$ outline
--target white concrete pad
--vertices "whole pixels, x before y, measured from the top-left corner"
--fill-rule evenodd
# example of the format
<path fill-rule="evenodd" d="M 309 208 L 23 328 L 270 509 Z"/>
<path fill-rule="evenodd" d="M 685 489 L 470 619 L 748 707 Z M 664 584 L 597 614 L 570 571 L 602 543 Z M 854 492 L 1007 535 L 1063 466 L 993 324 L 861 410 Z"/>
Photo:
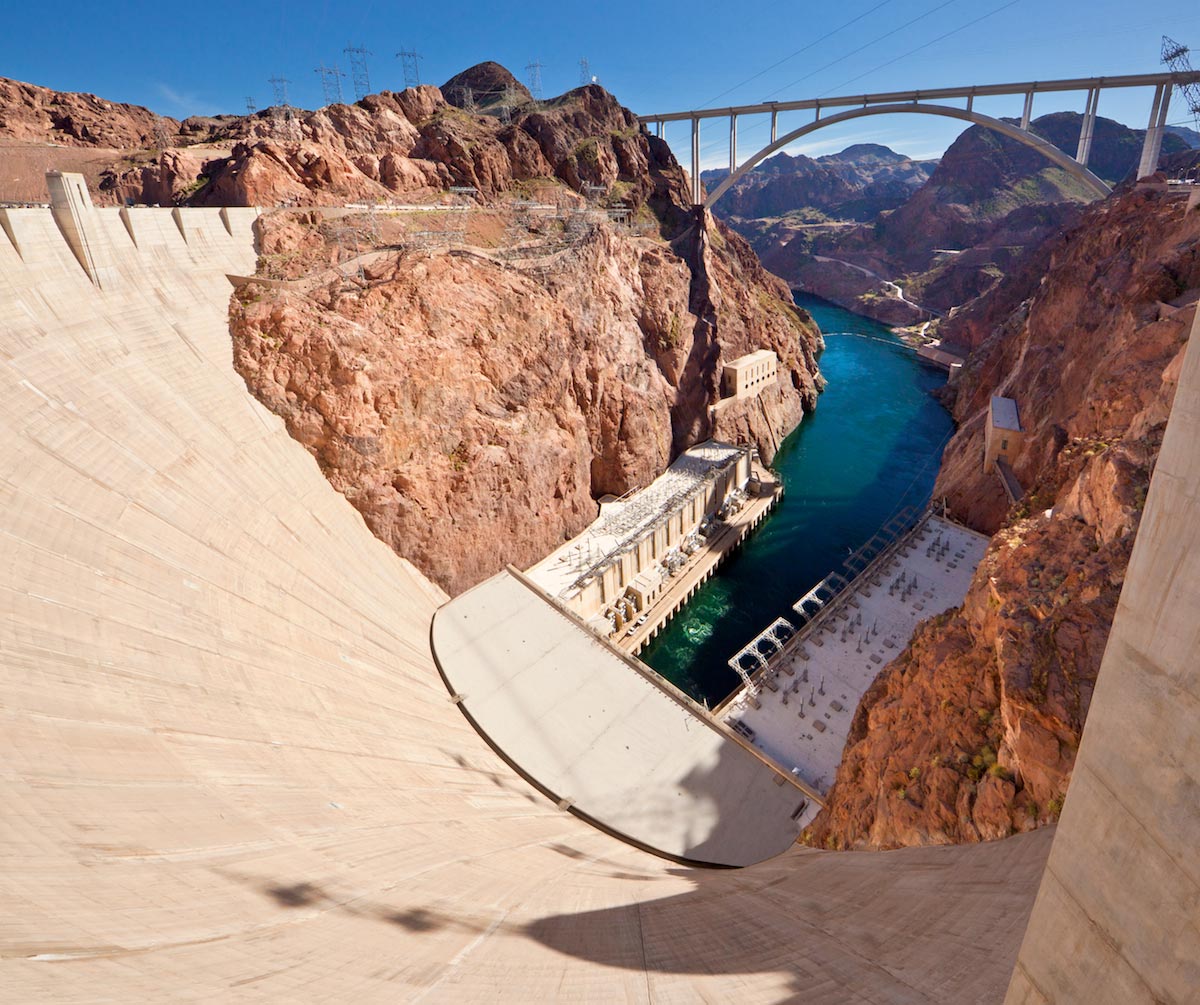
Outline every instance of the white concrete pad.
<path fill-rule="evenodd" d="M 910 532 L 882 565 L 874 565 L 797 635 L 794 643 L 769 663 L 755 695 L 744 690 L 722 712 L 727 723 L 740 722 L 754 733 L 752 743 L 787 770 L 792 770 L 823 794 L 833 783 L 858 702 L 882 669 L 903 651 L 920 621 L 962 604 L 975 569 L 988 547 L 988 538 L 940 517 L 930 516 Z"/>
<path fill-rule="evenodd" d="M 531 586 L 505 572 L 464 593 L 439 610 L 432 629 L 433 652 L 445 679 L 461 698 L 461 707 L 500 752 L 540 786 L 598 823 L 653 850 L 687 860 L 726 865 L 746 865 L 785 851 L 799 835 L 794 815 L 812 799 L 730 736 L 692 710 L 690 703 L 601 641 Z"/>

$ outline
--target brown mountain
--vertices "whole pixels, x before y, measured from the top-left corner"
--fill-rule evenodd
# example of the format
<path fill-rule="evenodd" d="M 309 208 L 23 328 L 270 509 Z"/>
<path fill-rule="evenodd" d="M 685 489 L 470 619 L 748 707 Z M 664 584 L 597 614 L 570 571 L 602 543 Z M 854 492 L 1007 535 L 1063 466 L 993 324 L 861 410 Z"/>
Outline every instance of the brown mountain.
<path fill-rule="evenodd" d="M 979 126 L 971 126 L 954 141 L 925 183 L 896 211 L 879 215 L 873 223 L 814 235 L 799 233 L 785 243 L 772 234 L 753 241 L 765 264 L 795 286 L 889 323 L 910 323 L 930 316 L 906 306 L 880 280 L 901 282 L 907 299 L 944 313 L 987 291 L 1021 258 L 1022 252 L 1074 222 L 1078 207 L 1094 199 L 1093 193 L 1031 148 Z M 1097 118 L 1090 164 L 1095 172 L 1112 183 L 1122 180 L 1137 164 L 1143 133 L 1109 119 Z M 1033 131 L 1073 155 L 1082 118 L 1075 113 L 1051 113 L 1034 120 Z M 1163 142 L 1164 159 L 1186 146 L 1182 139 L 1170 135 Z"/>
<path fill-rule="evenodd" d="M 530 564 L 594 519 L 599 495 L 624 493 L 651 480 L 684 448 L 711 436 L 755 442 L 766 459 L 816 401 L 821 382 L 814 357 L 821 337 L 782 282 L 765 272 L 742 238 L 691 209 L 683 173 L 666 145 L 640 128 L 634 116 L 598 85 L 535 103 L 502 66 L 486 62 L 450 79 L 445 87 L 379 93 L 352 104 L 174 122 L 140 109 L 18 85 L 8 91 L 3 142 L 48 150 L 67 126 L 49 110 L 65 107 L 99 184 L 99 200 L 279 207 L 259 220 L 261 283 L 243 284 L 230 305 L 234 356 L 251 390 L 279 415 L 381 538 L 453 593 L 512 563 Z M 722 362 L 764 346 L 778 353 L 782 378 L 758 396 L 714 411 Z M 366 201 L 381 207 L 371 212 L 342 207 Z M 473 188 L 471 196 L 449 194 L 450 186 Z M 609 206 L 629 221 L 609 220 Z"/>

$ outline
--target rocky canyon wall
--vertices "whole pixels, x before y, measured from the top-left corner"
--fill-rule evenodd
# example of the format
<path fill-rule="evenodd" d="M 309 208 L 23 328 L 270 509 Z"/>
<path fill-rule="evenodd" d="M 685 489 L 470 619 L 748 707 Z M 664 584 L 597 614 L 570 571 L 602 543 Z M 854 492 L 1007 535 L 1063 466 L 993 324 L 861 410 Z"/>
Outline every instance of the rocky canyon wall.
<path fill-rule="evenodd" d="M 828 808 L 804 836 L 808 842 L 841 849 L 992 840 L 1055 821 L 1062 804 L 1166 421 L 1200 287 L 1200 212 L 1185 213 L 1185 198 L 1157 186 L 1141 186 L 1088 208 L 1078 225 L 1050 241 L 976 306 L 975 317 L 958 322 L 988 333 L 948 395 L 959 429 L 947 448 L 934 497 L 947 499 L 953 516 L 996 536 L 960 609 L 924 623 L 904 655 L 885 670 L 861 702 Z M 982 472 L 984 417 L 990 394 L 1013 396 L 1019 405 L 1027 442 L 1015 469 L 1027 495 L 1011 509 L 994 472 Z"/>
<path fill-rule="evenodd" d="M 457 109 L 440 121 L 446 134 L 475 136 L 474 144 L 420 141 L 423 157 L 457 181 L 479 183 L 481 199 L 460 245 L 419 249 L 393 217 L 381 212 L 385 234 L 368 234 L 364 213 L 341 218 L 322 211 L 280 211 L 262 220 L 260 275 L 273 281 L 244 285 L 232 306 L 235 362 L 253 393 L 279 415 L 381 538 L 452 594 L 511 564 L 529 565 L 595 519 L 599 497 L 645 486 L 684 448 L 712 436 L 755 443 L 769 462 L 783 437 L 814 407 L 822 383 L 815 360 L 821 336 L 781 281 L 765 272 L 741 237 L 688 208 L 683 174 L 665 145 L 637 128 L 633 118 L 600 88 L 590 87 L 516 115 L 512 121 Z M 779 354 L 781 379 L 752 399 L 730 403 L 714 416 L 722 362 L 764 346 Z M 618 194 L 633 223 L 621 226 L 573 192 L 582 178 Z M 527 194 L 535 183 L 541 205 L 558 202 L 557 213 L 532 213 L 501 193 Z"/>

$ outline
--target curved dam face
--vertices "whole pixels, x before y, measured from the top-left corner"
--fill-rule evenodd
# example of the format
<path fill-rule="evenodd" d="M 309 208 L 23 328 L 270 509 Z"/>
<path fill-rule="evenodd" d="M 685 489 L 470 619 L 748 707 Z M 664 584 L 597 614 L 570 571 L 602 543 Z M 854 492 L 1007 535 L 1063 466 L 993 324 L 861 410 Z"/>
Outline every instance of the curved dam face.
<path fill-rule="evenodd" d="M 7 1001 L 622 1001 L 991 1002 L 1003 996 L 1049 847 L 1049 830 L 983 846 L 837 855 L 797 849 L 741 870 L 690 869 L 650 855 L 573 817 L 519 778 L 476 734 L 441 682 L 430 653 L 430 618 L 445 597 L 374 537 L 277 419 L 254 401 L 231 366 L 227 275 L 253 271 L 252 213 L 91 210 L 85 200 L 51 210 L 0 211 L 0 569 L 0 786 L 4 809 L 0 819 L 0 997 Z"/>

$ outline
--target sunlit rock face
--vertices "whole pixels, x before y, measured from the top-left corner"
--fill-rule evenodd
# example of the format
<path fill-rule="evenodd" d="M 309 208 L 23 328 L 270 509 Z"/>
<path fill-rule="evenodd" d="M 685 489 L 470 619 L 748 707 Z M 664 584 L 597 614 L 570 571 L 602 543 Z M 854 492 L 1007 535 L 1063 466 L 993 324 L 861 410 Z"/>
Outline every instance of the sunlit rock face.
<path fill-rule="evenodd" d="M 946 397 L 961 427 L 947 448 L 933 498 L 946 499 L 951 512 L 978 529 L 997 534 L 960 611 L 920 628 L 909 651 L 887 668 L 861 705 L 828 810 L 809 831 L 808 840 L 833 847 L 882 847 L 995 839 L 1056 820 L 1072 774 L 1077 749 L 1179 375 L 1200 285 L 1200 212 L 1184 213 L 1185 200 L 1143 187 L 1090 207 L 1077 227 L 1046 243 L 994 292 L 946 325 L 951 335 L 979 346 Z M 1027 496 L 1011 509 L 995 472 L 982 470 L 985 407 L 996 392 L 1017 400 L 1026 441 L 1014 468 Z"/>

